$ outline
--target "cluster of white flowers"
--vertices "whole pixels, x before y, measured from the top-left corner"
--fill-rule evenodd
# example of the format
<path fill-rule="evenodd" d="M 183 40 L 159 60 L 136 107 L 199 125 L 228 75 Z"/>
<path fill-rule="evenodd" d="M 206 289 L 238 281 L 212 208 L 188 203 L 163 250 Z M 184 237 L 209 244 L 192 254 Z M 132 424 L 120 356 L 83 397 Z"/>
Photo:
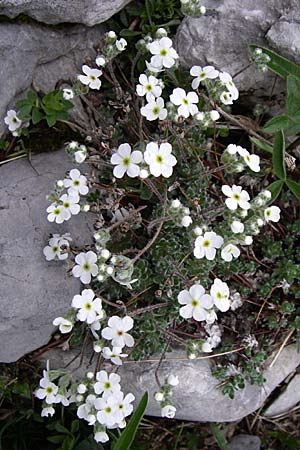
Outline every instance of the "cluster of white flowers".
<path fill-rule="evenodd" d="M 77 417 L 84 420 L 94 428 L 94 438 L 96 442 L 106 443 L 109 439 L 106 429 L 124 428 L 126 425 L 126 417 L 132 413 L 133 409 L 132 402 L 136 399 L 132 393 L 125 395 L 121 390 L 121 379 L 119 375 L 114 373 L 109 374 L 104 370 L 99 371 L 95 375 L 91 372 L 87 373 L 83 380 L 78 383 L 73 382 L 72 377 L 58 371 L 50 371 L 47 363 L 47 370 L 43 370 L 43 376 L 39 383 L 39 387 L 35 392 L 36 397 L 44 401 L 41 416 L 53 416 L 55 412 L 54 406 L 60 402 L 63 406 L 67 406 L 71 403 L 75 403 L 77 407 Z M 52 382 L 57 379 L 57 383 Z"/>
<path fill-rule="evenodd" d="M 175 223 L 179 226 L 187 228 L 188 227 L 193 223 L 192 219 L 190 215 L 190 209 L 186 207 L 184 207 L 179 199 L 175 199 L 171 201 L 169 206 L 166 211 L 168 216 L 171 217 L 174 222 Z"/>
<path fill-rule="evenodd" d="M 66 150 L 68 154 L 73 161 L 74 162 L 78 164 L 80 164 L 84 162 L 87 156 L 87 149 L 85 145 L 81 144 L 80 144 L 76 141 L 72 141 L 66 145 Z"/>
<path fill-rule="evenodd" d="M 160 404 L 161 410 L 161 417 L 173 418 L 175 417 L 176 409 L 172 402 L 171 398 L 173 394 L 172 388 L 178 385 L 179 381 L 178 377 L 171 374 L 166 378 L 163 386 L 161 386 L 160 390 L 154 394 L 155 400 Z"/>
<path fill-rule="evenodd" d="M 70 244 L 68 243 L 73 240 L 72 239 L 69 233 L 68 233 L 61 235 L 57 234 L 53 234 L 48 243 L 48 246 L 44 247 L 43 252 L 44 256 L 45 256 L 47 261 L 50 261 L 56 259 L 60 260 L 64 260 L 68 258 L 68 252 Z"/>
<path fill-rule="evenodd" d="M 64 179 L 57 182 L 57 188 L 61 195 L 61 193 L 63 188 L 67 188 L 67 193 L 59 196 L 54 194 L 48 198 L 56 197 L 55 199 L 47 209 L 48 216 L 47 217 L 48 221 L 53 222 L 60 224 L 70 219 L 72 215 L 76 215 L 80 212 L 81 208 L 79 203 L 80 201 L 80 195 L 86 195 L 89 191 L 87 184 L 87 178 L 81 174 L 78 169 L 72 169 L 69 174 L 69 177 Z"/>
<path fill-rule="evenodd" d="M 229 144 L 222 154 L 221 158 L 221 162 L 227 165 L 226 169 L 229 173 L 234 172 L 238 173 L 244 170 L 245 166 L 248 166 L 252 171 L 256 172 L 260 172 L 260 157 L 254 154 L 250 154 L 247 149 L 235 144 Z"/>
<path fill-rule="evenodd" d="M 158 177 L 162 175 L 163 177 L 167 178 L 171 176 L 173 172 L 173 168 L 177 162 L 176 158 L 172 153 L 172 145 L 166 142 L 159 145 L 155 142 L 151 142 L 147 144 L 144 154 L 138 150 L 132 151 L 131 146 L 127 143 L 121 144 L 116 152 L 112 156 L 110 161 L 114 166 L 113 173 L 116 178 L 122 178 L 125 173 L 132 178 L 139 176 L 141 178 L 147 178 L 150 172 L 153 176 Z"/>
<path fill-rule="evenodd" d="M 109 31 L 106 35 L 106 46 L 104 50 L 105 55 L 101 55 L 97 56 L 95 62 L 98 67 L 103 67 L 110 60 L 116 56 L 120 53 L 124 51 L 127 45 L 127 42 L 124 38 L 118 39 L 116 33 L 113 31 Z M 78 79 L 83 85 L 87 86 L 91 89 L 99 90 L 102 84 L 100 77 L 103 73 L 101 69 L 92 68 L 87 65 L 83 65 L 82 68 L 83 75 L 78 75 Z"/>
<path fill-rule="evenodd" d="M 206 13 L 206 8 L 203 4 L 202 6 L 200 0 L 180 0 L 181 2 L 181 10 L 184 15 L 196 18 L 200 17 Z"/>

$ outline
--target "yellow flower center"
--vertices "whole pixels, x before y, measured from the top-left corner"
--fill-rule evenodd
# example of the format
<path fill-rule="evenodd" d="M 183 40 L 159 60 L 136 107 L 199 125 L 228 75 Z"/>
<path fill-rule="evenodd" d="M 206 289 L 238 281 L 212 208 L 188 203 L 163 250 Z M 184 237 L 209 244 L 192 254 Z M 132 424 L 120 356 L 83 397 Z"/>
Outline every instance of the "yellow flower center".
<path fill-rule="evenodd" d="M 164 163 L 163 162 L 163 157 L 160 155 L 156 155 L 156 162 L 160 164 Z"/>
<path fill-rule="evenodd" d="M 211 244 L 209 240 L 205 240 L 203 243 L 203 247 L 209 247 Z"/>
<path fill-rule="evenodd" d="M 166 56 L 167 54 L 167 50 L 165 49 L 161 49 L 160 52 L 161 57 L 162 56 Z"/>

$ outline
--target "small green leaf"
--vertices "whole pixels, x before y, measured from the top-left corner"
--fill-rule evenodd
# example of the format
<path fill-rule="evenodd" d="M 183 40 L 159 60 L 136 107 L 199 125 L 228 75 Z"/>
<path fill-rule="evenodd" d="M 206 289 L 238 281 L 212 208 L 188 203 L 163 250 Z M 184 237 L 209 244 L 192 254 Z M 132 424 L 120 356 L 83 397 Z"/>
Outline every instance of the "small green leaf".
<path fill-rule="evenodd" d="M 272 196 L 269 202 L 268 203 L 270 204 L 274 202 L 276 200 L 280 193 L 282 189 L 283 185 L 284 182 L 282 180 L 278 180 L 267 186 L 267 190 L 268 190 L 271 192 Z"/>
<path fill-rule="evenodd" d="M 52 443 L 58 444 L 62 443 L 65 437 L 63 436 L 65 435 L 57 435 L 48 437 L 47 436 L 47 440 Z"/>
<path fill-rule="evenodd" d="M 136 31 L 129 29 L 124 29 L 120 31 L 120 36 L 123 37 L 130 37 L 128 38 L 132 37 L 137 36 L 141 34 L 141 32 Z"/>
<path fill-rule="evenodd" d="M 30 89 L 27 93 L 27 98 L 32 105 L 34 105 L 36 101 L 38 98 L 37 93 L 35 91 L 31 90 Z"/>
<path fill-rule="evenodd" d="M 296 181 L 290 180 L 289 179 L 285 181 L 288 187 L 297 198 L 300 199 L 300 183 L 294 182 Z"/>
<path fill-rule="evenodd" d="M 40 122 L 44 117 L 43 113 L 38 109 L 34 107 L 32 110 L 32 122 L 34 125 Z"/>
<path fill-rule="evenodd" d="M 79 420 L 75 419 L 75 421 L 74 419 L 71 425 L 71 433 L 75 434 L 79 429 Z"/>
<path fill-rule="evenodd" d="M 128 423 L 126 427 L 122 433 L 113 447 L 113 450 L 129 450 L 131 445 L 133 441 L 139 425 L 144 413 L 147 406 L 148 400 L 148 394 L 149 393 L 145 392 L 137 408 Z"/>
<path fill-rule="evenodd" d="M 216 441 L 218 445 L 221 450 L 230 450 L 230 448 L 226 439 L 223 433 L 218 427 L 215 423 L 211 423 L 210 427 Z"/>
<path fill-rule="evenodd" d="M 250 51 L 252 55 L 256 48 L 261 48 L 265 54 L 271 58 L 267 65 L 273 72 L 285 79 L 290 75 L 293 75 L 300 78 L 300 66 L 279 55 L 279 54 L 259 45 L 255 45 L 251 44 L 250 47 Z"/>
<path fill-rule="evenodd" d="M 285 139 L 283 131 L 282 130 L 277 132 L 276 132 L 274 141 L 273 162 L 273 167 L 274 171 L 278 178 L 282 179 L 280 180 L 285 180 L 286 176 L 285 159 Z"/>
<path fill-rule="evenodd" d="M 269 145 L 264 142 L 259 140 L 259 139 L 252 137 L 250 137 L 250 141 L 259 148 L 267 152 L 272 154 L 273 153 L 273 149 L 272 146 Z"/>
<path fill-rule="evenodd" d="M 46 118 L 47 123 L 49 127 L 51 127 L 55 125 L 56 121 L 56 115 L 47 115 Z"/>
<path fill-rule="evenodd" d="M 273 118 L 266 123 L 263 128 L 263 131 L 268 133 L 272 133 L 277 131 L 280 130 L 287 128 L 289 124 L 289 117 L 286 115 L 282 115 Z"/>
<path fill-rule="evenodd" d="M 300 79 L 292 75 L 289 75 L 287 79 L 287 92 L 286 109 L 289 116 L 293 116 L 291 117 L 292 121 L 294 116 L 296 116 L 300 114 Z"/>

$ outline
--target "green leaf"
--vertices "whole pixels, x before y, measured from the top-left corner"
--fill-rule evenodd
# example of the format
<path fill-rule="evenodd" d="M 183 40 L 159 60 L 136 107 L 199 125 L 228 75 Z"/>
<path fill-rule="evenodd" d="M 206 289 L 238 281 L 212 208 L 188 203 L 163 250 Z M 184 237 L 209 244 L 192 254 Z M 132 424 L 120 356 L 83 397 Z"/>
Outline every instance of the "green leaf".
<path fill-rule="evenodd" d="M 56 121 L 56 115 L 47 115 L 46 118 L 47 123 L 49 127 L 51 127 L 55 125 Z"/>
<path fill-rule="evenodd" d="M 223 433 L 218 427 L 215 423 L 211 423 L 210 427 L 216 441 L 218 445 L 221 450 L 230 450 L 230 448 L 226 439 Z"/>
<path fill-rule="evenodd" d="M 38 98 L 37 93 L 35 91 L 31 90 L 30 89 L 27 93 L 27 97 L 29 101 L 33 106 Z"/>
<path fill-rule="evenodd" d="M 273 162 L 273 167 L 274 171 L 278 178 L 282 179 L 280 180 L 285 180 L 286 176 L 285 159 L 285 139 L 283 131 L 282 130 L 277 132 L 276 132 L 274 141 Z"/>
<path fill-rule="evenodd" d="M 268 133 L 272 133 L 277 131 L 280 130 L 287 128 L 289 124 L 289 117 L 286 115 L 282 115 L 273 118 L 266 123 L 263 128 L 263 131 Z"/>
<path fill-rule="evenodd" d="M 293 116 L 299 115 L 300 113 L 300 79 L 292 75 L 289 75 L 287 79 L 287 93 L 286 108 L 288 115 L 292 116 L 291 118 L 293 121 Z"/>
<path fill-rule="evenodd" d="M 149 393 L 145 392 L 137 408 L 128 423 L 126 427 L 122 433 L 113 447 L 113 450 L 129 450 L 131 445 L 133 441 L 139 425 L 144 413 L 147 406 L 148 400 L 148 394 Z"/>
<path fill-rule="evenodd" d="M 35 106 L 32 110 L 32 122 L 34 125 L 40 122 L 44 117 L 43 113 L 37 108 Z"/>
<path fill-rule="evenodd" d="M 65 437 L 64 435 L 57 435 L 53 436 L 47 437 L 47 440 L 52 443 L 58 444 L 62 443 Z"/>
<path fill-rule="evenodd" d="M 252 137 L 250 137 L 250 141 L 259 148 L 269 153 L 273 154 L 273 150 L 272 146 L 269 145 L 264 142 L 259 140 L 259 139 Z"/>
<path fill-rule="evenodd" d="M 75 421 L 74 419 L 71 425 L 71 433 L 75 434 L 79 429 L 79 420 L 75 419 Z"/>
<path fill-rule="evenodd" d="M 250 51 L 252 55 L 256 48 L 261 48 L 265 54 L 266 54 L 272 59 L 267 64 L 270 70 L 271 70 L 278 75 L 285 79 L 290 75 L 294 75 L 295 77 L 300 78 L 300 66 L 279 55 L 279 54 L 259 45 L 255 45 L 251 44 L 250 46 Z"/>
<path fill-rule="evenodd" d="M 270 204 L 274 202 L 276 200 L 280 193 L 282 189 L 283 185 L 284 182 L 282 180 L 278 180 L 267 186 L 267 190 L 268 190 L 271 192 L 272 196 L 269 202 L 268 203 Z"/>
<path fill-rule="evenodd" d="M 120 36 L 123 37 L 130 37 L 128 38 L 132 37 L 137 36 L 141 34 L 141 32 L 136 31 L 129 29 L 122 29 L 120 32 Z"/>
<path fill-rule="evenodd" d="M 290 180 L 289 179 L 285 181 L 288 187 L 297 198 L 300 199 L 300 183 L 294 182 L 296 181 Z"/>

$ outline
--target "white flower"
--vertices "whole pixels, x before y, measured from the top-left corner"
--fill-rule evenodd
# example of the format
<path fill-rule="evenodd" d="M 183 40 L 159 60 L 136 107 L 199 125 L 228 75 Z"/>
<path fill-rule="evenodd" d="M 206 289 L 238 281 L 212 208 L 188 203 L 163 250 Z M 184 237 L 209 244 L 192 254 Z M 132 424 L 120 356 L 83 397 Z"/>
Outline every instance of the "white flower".
<path fill-rule="evenodd" d="M 66 251 L 69 247 L 69 242 L 70 238 L 67 239 L 62 236 L 58 235 L 54 235 L 49 241 L 49 245 L 45 247 L 44 246 L 43 253 L 45 256 L 47 261 L 54 260 L 56 257 L 60 260 L 64 260 L 68 258 L 68 252 Z"/>
<path fill-rule="evenodd" d="M 245 232 L 244 231 L 244 224 L 242 222 L 235 220 L 231 223 L 231 228 L 232 232 L 236 234 Z"/>
<path fill-rule="evenodd" d="M 62 205 L 58 204 L 54 202 L 46 210 L 48 214 L 47 219 L 50 222 L 54 222 L 54 221 L 59 224 L 63 223 L 65 219 L 65 211 Z"/>
<path fill-rule="evenodd" d="M 88 420 L 88 417 L 91 411 L 94 407 L 96 396 L 92 394 L 91 394 L 87 396 L 84 403 L 79 406 L 77 410 L 77 414 L 78 418 Z"/>
<path fill-rule="evenodd" d="M 108 321 L 108 327 L 104 328 L 101 334 L 104 339 L 111 340 L 113 346 L 119 347 L 123 348 L 126 344 L 127 347 L 134 347 L 134 340 L 131 335 L 126 332 L 131 330 L 133 326 L 133 319 L 128 316 L 121 318 L 117 316 L 111 316 Z"/>
<path fill-rule="evenodd" d="M 178 55 L 174 48 L 172 48 L 172 40 L 167 37 L 162 37 L 162 38 L 153 42 L 148 45 L 148 48 L 152 55 L 150 64 L 158 68 L 164 67 L 167 68 L 171 68 L 175 63 L 175 61 L 178 57 Z"/>
<path fill-rule="evenodd" d="M 193 317 L 196 321 L 202 321 L 206 319 L 207 314 L 206 310 L 210 309 L 213 305 L 213 301 L 210 295 L 205 294 L 205 289 L 199 284 L 195 284 L 188 290 L 190 291 L 185 290 L 181 291 L 178 296 L 178 302 L 183 305 L 187 305 L 180 308 L 180 315 L 186 319 Z"/>
<path fill-rule="evenodd" d="M 111 30 L 112 31 L 110 31 L 107 33 L 107 37 L 111 39 L 115 39 L 117 36 L 115 32 Z"/>
<path fill-rule="evenodd" d="M 143 96 L 146 95 L 146 98 L 148 102 L 155 100 L 155 98 L 160 97 L 162 92 L 162 89 L 160 85 L 160 80 L 159 80 L 155 77 L 151 75 L 148 78 L 146 74 L 141 74 L 139 77 L 139 83 L 141 83 L 136 86 L 136 91 L 139 96 Z"/>
<path fill-rule="evenodd" d="M 87 151 L 82 149 L 78 150 L 74 153 L 74 155 L 75 161 L 79 164 L 83 163 L 85 160 L 87 155 Z"/>
<path fill-rule="evenodd" d="M 242 188 L 243 187 L 234 185 L 231 187 L 227 185 L 223 185 L 222 188 L 222 192 L 229 198 L 225 200 L 225 202 L 226 206 L 231 210 L 235 210 L 239 207 L 245 210 L 247 210 L 251 207 L 249 202 L 250 198 L 248 193 L 244 190 L 242 190 Z"/>
<path fill-rule="evenodd" d="M 120 52 L 124 51 L 127 45 L 127 41 L 123 38 L 122 38 L 118 40 L 116 40 L 115 44 L 119 52 L 120 50 Z"/>
<path fill-rule="evenodd" d="M 35 393 L 36 397 L 40 399 L 44 399 L 47 404 L 50 404 L 55 403 L 55 397 L 58 391 L 58 387 L 47 378 L 49 377 L 44 377 L 39 381 L 40 388 L 37 389 Z"/>
<path fill-rule="evenodd" d="M 207 310 L 207 314 L 206 319 L 205 318 L 207 324 L 212 324 L 217 320 L 217 316 L 215 311 L 212 309 L 208 311 Z"/>
<path fill-rule="evenodd" d="M 219 75 L 219 77 L 222 83 L 225 85 L 229 92 L 231 96 L 232 100 L 237 100 L 239 96 L 239 92 L 232 80 L 232 78 L 230 74 L 226 72 L 221 72 Z"/>
<path fill-rule="evenodd" d="M 178 110 L 178 114 L 186 118 L 190 115 L 194 115 L 198 112 L 198 108 L 196 104 L 197 104 L 199 100 L 198 96 L 195 92 L 191 92 L 187 93 L 184 89 L 180 88 L 175 88 L 170 96 L 170 100 L 174 105 L 179 106 Z"/>
<path fill-rule="evenodd" d="M 166 119 L 167 115 L 167 110 L 164 106 L 164 101 L 162 97 L 158 97 L 157 99 L 153 100 L 140 109 L 141 115 L 145 117 L 148 121 L 153 121 L 157 119 L 162 120 Z"/>
<path fill-rule="evenodd" d="M 135 396 L 131 393 L 128 393 L 124 398 L 124 396 L 123 392 L 118 392 L 113 395 L 115 396 L 114 397 L 116 402 L 116 421 L 117 423 L 121 422 L 124 418 L 131 414 L 133 410 L 133 406 L 131 403 L 135 400 Z"/>
<path fill-rule="evenodd" d="M 180 207 L 181 205 L 181 203 L 179 199 L 175 199 L 171 201 L 171 207 L 175 208 L 176 209 Z"/>
<path fill-rule="evenodd" d="M 112 350 L 108 347 L 104 347 L 102 351 L 102 354 L 105 359 L 110 359 L 112 363 L 118 365 L 122 365 L 122 361 L 121 358 L 124 358 L 128 356 L 127 354 L 122 353 L 122 347 L 118 347 L 114 346 L 112 349 Z"/>
<path fill-rule="evenodd" d="M 97 66 L 100 67 L 104 66 L 106 63 L 106 61 L 104 57 L 102 56 L 98 56 L 95 61 Z"/>
<path fill-rule="evenodd" d="M 90 289 L 86 289 L 81 292 L 81 295 L 75 295 L 72 300 L 72 304 L 71 304 L 73 308 L 79 309 L 77 315 L 77 319 L 83 322 L 88 322 L 86 323 L 91 324 L 97 320 L 103 318 L 104 314 L 102 307 L 102 303 L 101 299 L 95 296 L 94 291 Z"/>
<path fill-rule="evenodd" d="M 42 409 L 41 413 L 41 417 L 46 417 L 53 416 L 55 412 L 55 409 L 51 406 L 47 407 L 46 407 Z"/>
<path fill-rule="evenodd" d="M 78 78 L 83 85 L 87 85 L 92 89 L 94 89 L 99 90 L 101 86 L 101 80 L 98 78 L 102 75 L 102 71 L 98 69 L 92 69 L 88 66 L 83 64 L 82 69 L 82 70 L 85 75 L 79 75 Z"/>
<path fill-rule="evenodd" d="M 210 114 L 210 117 L 212 121 L 217 121 L 220 117 L 220 115 L 218 111 L 216 110 L 211 110 L 209 114 Z"/>
<path fill-rule="evenodd" d="M 67 100 L 70 100 L 74 98 L 74 93 L 72 89 L 70 89 L 64 88 L 63 91 L 63 98 Z"/>
<path fill-rule="evenodd" d="M 226 105 L 230 105 L 233 104 L 233 99 L 231 93 L 227 91 L 223 91 L 220 96 L 220 99 L 222 103 Z"/>
<path fill-rule="evenodd" d="M 133 178 L 138 176 L 140 172 L 139 164 L 143 159 L 143 154 L 139 151 L 131 151 L 131 147 L 128 143 L 124 143 L 119 146 L 117 151 L 112 155 L 110 162 L 115 166 L 113 170 L 113 175 L 117 178 L 122 178 L 126 172 L 129 177 Z"/>
<path fill-rule="evenodd" d="M 80 394 L 84 394 L 87 390 L 87 386 L 85 384 L 81 383 L 82 384 L 79 384 L 77 388 L 77 392 Z"/>
<path fill-rule="evenodd" d="M 214 79 L 218 77 L 219 73 L 218 69 L 217 71 L 213 66 L 206 66 L 202 68 L 203 67 L 197 66 L 193 66 L 190 70 L 190 74 L 195 77 L 196 77 L 192 82 L 192 88 L 196 90 L 199 86 L 200 82 L 208 78 L 209 79 Z"/>
<path fill-rule="evenodd" d="M 9 126 L 8 127 L 9 131 L 14 132 L 19 128 L 21 127 L 22 122 L 17 116 L 17 114 L 15 110 L 8 110 L 7 113 L 6 117 L 4 119 L 5 124 Z"/>
<path fill-rule="evenodd" d="M 53 325 L 59 327 L 59 331 L 63 334 L 68 333 L 72 330 L 73 326 L 72 322 L 62 317 L 58 317 L 53 320 Z"/>
<path fill-rule="evenodd" d="M 69 174 L 70 178 L 63 179 L 64 185 L 67 189 L 68 187 L 68 192 L 69 194 L 76 193 L 82 195 L 86 195 L 89 191 L 89 189 L 87 185 L 87 179 L 85 176 L 81 175 L 80 171 L 77 169 L 72 169 Z"/>
<path fill-rule="evenodd" d="M 266 208 L 264 211 L 264 217 L 267 222 L 271 221 L 276 222 L 278 222 L 280 219 L 280 213 L 281 211 L 279 207 L 275 206 L 273 206 Z"/>
<path fill-rule="evenodd" d="M 210 294 L 213 299 L 214 303 L 219 310 L 223 312 L 227 311 L 230 307 L 229 294 L 229 290 L 228 286 L 224 281 L 223 283 L 220 279 L 216 278 L 213 283 L 210 290 Z"/>
<path fill-rule="evenodd" d="M 144 154 L 144 160 L 149 166 L 150 173 L 154 176 L 157 177 L 161 175 L 166 178 L 170 177 L 173 172 L 173 166 L 175 166 L 177 162 L 175 156 L 171 154 L 172 150 L 171 144 L 167 143 L 163 143 L 159 146 L 156 142 L 151 142 L 146 146 L 146 150 Z"/>
<path fill-rule="evenodd" d="M 168 405 L 170 404 L 166 405 L 161 409 L 161 415 L 162 417 L 173 418 L 175 417 L 176 409 L 173 405 Z"/>
<path fill-rule="evenodd" d="M 72 215 L 77 215 L 80 211 L 80 206 L 78 203 L 80 199 L 79 200 L 79 195 L 74 191 L 73 191 L 68 194 L 63 194 L 59 199 L 62 203 L 62 213 L 64 216 L 64 220 L 67 220 L 66 221 L 70 219 Z"/>
<path fill-rule="evenodd" d="M 69 146 L 66 146 L 70 148 L 68 149 L 75 150 L 79 148 L 79 145 L 77 141 L 71 141 L 68 145 Z"/>
<path fill-rule="evenodd" d="M 94 434 L 94 439 L 98 444 L 98 442 L 103 443 L 105 443 L 109 441 L 109 437 L 107 433 L 104 431 L 99 431 Z"/>
<path fill-rule="evenodd" d="M 157 402 L 161 402 L 163 401 L 165 397 L 163 392 L 156 392 L 154 395 L 154 397 Z"/>
<path fill-rule="evenodd" d="M 245 162 L 251 170 L 255 172 L 259 172 L 260 170 L 260 158 L 259 156 L 254 154 L 250 154 L 247 150 L 239 146 L 237 146 L 237 150 L 238 152 L 243 158 Z"/>
<path fill-rule="evenodd" d="M 171 375 L 168 376 L 167 381 L 168 384 L 174 387 L 178 385 L 179 383 L 179 381 L 178 376 L 175 376 L 171 374 Z"/>
<path fill-rule="evenodd" d="M 98 395 L 103 394 L 104 398 L 110 395 L 120 391 L 121 389 L 120 385 L 120 381 L 121 379 L 119 375 L 115 373 L 108 374 L 105 370 L 100 370 L 102 371 L 97 372 L 96 377 L 97 382 L 94 385 L 94 392 Z"/>
<path fill-rule="evenodd" d="M 228 262 L 232 261 L 233 258 L 238 258 L 240 254 L 240 251 L 238 247 L 232 244 L 228 244 L 222 249 L 221 254 L 221 258 L 226 261 Z"/>
<path fill-rule="evenodd" d="M 192 224 L 192 220 L 190 216 L 188 215 L 187 215 L 183 217 L 181 221 L 181 225 L 184 227 L 188 227 Z"/>
<path fill-rule="evenodd" d="M 253 239 L 252 236 L 245 236 L 244 245 L 251 245 L 253 243 Z"/>
<path fill-rule="evenodd" d="M 73 276 L 80 279 L 83 284 L 88 284 L 91 280 L 91 276 L 96 276 L 98 272 L 98 268 L 96 264 L 97 260 L 97 255 L 93 251 L 89 251 L 86 253 L 81 253 L 76 255 L 75 259 L 76 265 L 73 267 L 72 272 Z"/>
<path fill-rule="evenodd" d="M 222 246 L 224 241 L 222 237 L 218 235 L 214 232 L 205 232 L 204 236 L 198 236 L 195 242 L 194 252 L 194 256 L 198 259 L 205 257 L 209 260 L 214 260 L 216 254 L 216 250 Z"/>
<path fill-rule="evenodd" d="M 104 398 L 97 398 L 95 401 L 95 406 L 98 411 L 97 414 L 97 421 L 102 425 L 109 426 L 107 427 L 112 427 L 115 425 L 117 417 L 116 400 L 115 398 L 112 394 L 111 396 Z"/>

